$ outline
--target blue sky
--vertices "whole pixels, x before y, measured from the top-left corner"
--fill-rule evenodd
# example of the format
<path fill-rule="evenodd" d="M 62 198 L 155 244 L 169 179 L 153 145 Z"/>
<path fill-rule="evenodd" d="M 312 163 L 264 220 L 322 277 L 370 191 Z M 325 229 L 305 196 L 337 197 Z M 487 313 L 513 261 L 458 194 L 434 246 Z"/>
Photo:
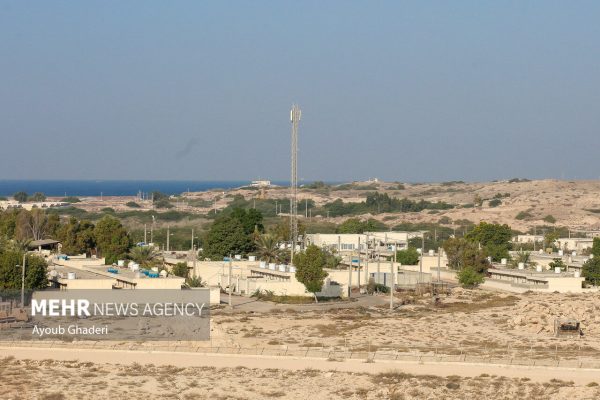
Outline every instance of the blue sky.
<path fill-rule="evenodd" d="M 520 177 L 538 178 L 595 179 L 600 178 L 600 2 L 400 1 L 68 1 L 0 1 L 0 179 L 170 179 L 227 180 L 264 178 L 289 179 L 290 107 L 294 101 L 303 109 L 299 141 L 299 174 L 301 179 L 346 180 L 373 178 L 406 181 L 487 180 Z"/>

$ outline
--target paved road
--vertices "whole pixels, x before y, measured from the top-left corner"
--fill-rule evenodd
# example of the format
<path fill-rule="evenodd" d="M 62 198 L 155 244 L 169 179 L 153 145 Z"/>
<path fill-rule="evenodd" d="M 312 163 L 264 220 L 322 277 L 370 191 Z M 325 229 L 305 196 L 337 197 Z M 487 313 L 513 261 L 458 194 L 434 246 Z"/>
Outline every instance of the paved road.
<path fill-rule="evenodd" d="M 348 359 L 340 362 L 327 360 L 323 358 L 309 358 L 277 356 L 241 355 L 172 352 L 164 351 L 140 351 L 64 348 L 38 348 L 0 347 L 0 354 L 22 359 L 42 360 L 46 359 L 63 360 L 78 360 L 82 362 L 117 364 L 133 364 L 176 365 L 181 367 L 210 366 L 221 368 L 234 368 L 240 366 L 248 368 L 272 368 L 290 370 L 299 370 L 310 368 L 326 371 L 334 370 L 349 372 L 377 373 L 395 370 L 417 375 L 429 374 L 439 376 L 455 375 L 473 377 L 483 374 L 505 376 L 511 378 L 520 378 L 525 377 L 537 382 L 546 382 L 552 379 L 571 381 L 578 385 L 584 385 L 590 382 L 598 381 L 600 370 L 594 369 L 550 367 L 539 367 L 493 364 L 446 362 L 430 362 L 379 360 L 369 364 L 362 360 Z"/>

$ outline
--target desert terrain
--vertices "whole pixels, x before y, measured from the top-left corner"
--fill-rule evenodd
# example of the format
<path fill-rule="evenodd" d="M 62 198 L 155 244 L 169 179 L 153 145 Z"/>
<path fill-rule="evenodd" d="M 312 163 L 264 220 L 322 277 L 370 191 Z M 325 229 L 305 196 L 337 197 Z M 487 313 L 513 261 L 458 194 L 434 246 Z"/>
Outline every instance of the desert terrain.
<path fill-rule="evenodd" d="M 376 191 L 398 198 L 407 198 L 414 201 L 425 200 L 433 202 L 442 201 L 456 206 L 448 210 L 425 210 L 420 212 L 365 214 L 361 218 L 374 218 L 390 226 L 405 222 L 418 223 L 422 222 L 437 223 L 451 227 L 454 223 L 466 220 L 476 224 L 483 221 L 505 224 L 524 232 L 536 226 L 563 226 L 573 230 L 600 230 L 600 181 L 565 181 L 548 179 L 544 180 L 517 180 L 475 183 L 453 182 L 431 183 L 357 182 L 318 189 L 300 188 L 299 193 L 299 211 L 303 214 L 302 202 L 310 198 L 317 208 L 339 199 L 345 202 L 363 202 L 367 194 Z M 242 195 L 246 200 L 259 199 L 284 200 L 290 194 L 286 187 L 272 187 L 263 189 L 245 188 L 184 193 L 177 199 L 172 201 L 175 210 L 202 215 L 214 209 L 220 210 L 226 207 L 236 195 Z M 107 207 L 120 211 L 133 210 L 125 205 L 132 200 L 140 205 L 139 210 L 149 210 L 153 208 L 150 201 L 138 201 L 133 197 L 87 197 L 75 206 L 95 213 Z M 331 218 L 319 214 L 311 220 L 340 223 L 351 216 Z M 495 198 L 500 201 L 500 205 L 489 204 Z M 478 199 L 482 205 L 476 205 Z"/>
<path fill-rule="evenodd" d="M 3 378 L 0 382 L 0 397 L 7 400 L 28 399 L 46 400 L 123 398 L 134 399 L 209 399 L 230 400 L 259 399 L 297 399 L 309 397 L 315 399 L 388 399 L 392 400 L 411 399 L 511 399 L 516 398 L 539 399 L 593 399 L 600 395 L 600 390 L 595 382 L 584 385 L 558 379 L 550 379 L 545 382 L 534 382 L 527 378 L 508 378 L 483 373 L 475 377 L 416 375 L 395 371 L 375 373 L 356 373 L 337 371 L 333 365 L 330 371 L 307 368 L 300 370 L 263 369 L 239 367 L 233 368 L 198 367 L 186 368 L 170 365 L 103 363 L 81 362 L 74 360 L 18 360 L 11 357 L 1 358 L 0 371 Z"/>

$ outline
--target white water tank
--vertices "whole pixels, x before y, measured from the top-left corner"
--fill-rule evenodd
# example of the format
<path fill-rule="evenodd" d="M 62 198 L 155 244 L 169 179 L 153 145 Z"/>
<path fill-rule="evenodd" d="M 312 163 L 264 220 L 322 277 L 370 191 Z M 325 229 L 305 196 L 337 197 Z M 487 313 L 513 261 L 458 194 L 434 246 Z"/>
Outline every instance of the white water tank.
<path fill-rule="evenodd" d="M 269 269 L 272 270 L 276 270 L 276 264 L 274 263 L 269 263 Z"/>
<path fill-rule="evenodd" d="M 238 254 L 239 255 L 236 255 L 234 256 L 235 260 L 241 260 L 242 258 L 242 256 Z"/>
<path fill-rule="evenodd" d="M 431 248 L 428 252 L 429 257 L 430 256 L 434 256 L 435 254 L 434 250 L 432 249 Z"/>
<path fill-rule="evenodd" d="M 563 250 L 559 250 L 558 253 L 559 256 L 563 256 L 564 253 Z"/>
<path fill-rule="evenodd" d="M 294 266 L 290 266 L 289 268 L 289 272 L 291 273 L 295 273 L 296 272 L 296 268 Z"/>
<path fill-rule="evenodd" d="M 286 265 L 284 264 L 280 264 L 278 267 L 280 272 L 286 272 Z"/>
<path fill-rule="evenodd" d="M 559 267 L 555 267 L 555 274 L 560 274 L 561 272 L 561 268 Z"/>
<path fill-rule="evenodd" d="M 575 252 L 574 250 L 571 254 L 573 255 L 571 256 L 576 256 L 577 254 L 576 250 Z"/>
<path fill-rule="evenodd" d="M 117 264 L 119 267 L 123 267 L 125 262 L 124 260 L 119 260 L 118 259 Z"/>
<path fill-rule="evenodd" d="M 577 278 L 581 277 L 580 276 L 580 271 L 575 271 L 574 273 L 574 277 Z"/>
<path fill-rule="evenodd" d="M 593 259 L 594 257 L 593 253 L 592 255 L 591 253 L 589 256 L 589 259 Z"/>
<path fill-rule="evenodd" d="M 135 263 L 131 263 L 133 264 L 130 264 L 129 269 L 130 267 L 131 271 L 138 271 L 139 269 L 139 264 Z"/>
<path fill-rule="evenodd" d="M 543 249 L 541 249 L 537 252 L 540 254 L 543 254 L 544 253 Z"/>
<path fill-rule="evenodd" d="M 259 266 L 259 267 L 263 269 L 266 268 L 266 262 L 264 261 L 260 261 Z"/>
<path fill-rule="evenodd" d="M 72 280 L 76 279 L 76 273 L 74 272 L 68 272 L 67 277 L 68 280 Z"/>
<path fill-rule="evenodd" d="M 523 270 L 525 266 L 526 265 L 522 262 L 519 262 L 518 264 L 518 268 L 519 270 Z"/>
<path fill-rule="evenodd" d="M 542 272 L 542 267 L 541 265 L 537 265 L 536 267 L 536 271 L 538 272 Z"/>
<path fill-rule="evenodd" d="M 501 265 L 507 265 L 507 260 L 506 258 L 502 258 L 501 261 Z"/>
<path fill-rule="evenodd" d="M 256 256 L 252 255 L 248 257 L 248 260 L 251 262 L 255 262 L 256 260 Z"/>
<path fill-rule="evenodd" d="M 160 276 L 164 278 L 165 278 L 169 275 L 168 274 L 166 270 L 161 270 L 160 272 Z"/>

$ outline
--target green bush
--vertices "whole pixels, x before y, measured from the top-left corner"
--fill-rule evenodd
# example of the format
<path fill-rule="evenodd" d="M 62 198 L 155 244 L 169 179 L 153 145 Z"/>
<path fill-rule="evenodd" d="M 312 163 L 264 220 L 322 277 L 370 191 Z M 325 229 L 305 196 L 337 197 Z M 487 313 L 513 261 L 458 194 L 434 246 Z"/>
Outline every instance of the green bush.
<path fill-rule="evenodd" d="M 499 199 L 495 198 L 495 199 L 489 201 L 488 203 L 489 207 L 496 207 L 502 204 L 502 201 Z"/>
<path fill-rule="evenodd" d="M 419 253 L 414 247 L 410 247 L 405 250 L 398 250 L 396 253 L 396 261 L 404 265 L 417 265 L 419 262 Z"/>
<path fill-rule="evenodd" d="M 550 223 L 552 223 L 552 224 L 556 222 L 556 221 L 555 217 L 551 215 L 548 215 L 543 218 L 543 221 Z"/>
<path fill-rule="evenodd" d="M 462 287 L 467 288 L 471 288 L 475 287 L 484 282 L 484 278 L 483 274 L 477 273 L 473 268 L 469 267 L 463 267 L 457 274 L 458 280 Z"/>
<path fill-rule="evenodd" d="M 515 219 L 520 220 L 522 220 L 527 219 L 532 217 L 532 214 L 526 211 L 521 211 L 516 215 Z"/>

